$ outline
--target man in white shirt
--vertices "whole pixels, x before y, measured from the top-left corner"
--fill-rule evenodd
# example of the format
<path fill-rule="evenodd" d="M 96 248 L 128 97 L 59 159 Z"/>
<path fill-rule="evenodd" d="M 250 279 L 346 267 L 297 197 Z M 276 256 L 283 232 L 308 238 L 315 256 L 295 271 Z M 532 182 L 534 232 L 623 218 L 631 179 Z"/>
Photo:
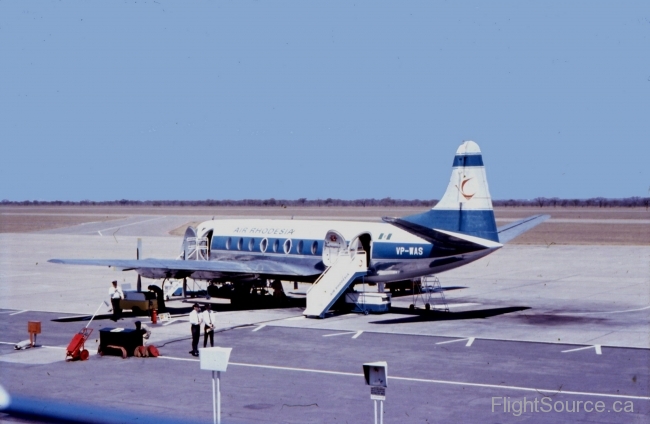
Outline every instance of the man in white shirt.
<path fill-rule="evenodd" d="M 200 325 L 202 322 L 202 316 L 199 305 L 195 303 L 193 306 L 193 310 L 189 313 L 189 318 L 191 326 L 192 342 L 192 349 L 189 353 L 195 356 L 199 356 L 198 347 L 200 336 Z"/>
<path fill-rule="evenodd" d="M 211 346 L 214 347 L 214 331 L 216 320 L 216 313 L 211 310 L 211 304 L 207 303 L 205 309 L 202 314 L 202 319 L 204 326 L 204 348 L 207 347 L 207 341 L 209 337 Z"/>
<path fill-rule="evenodd" d="M 112 281 L 112 285 L 109 289 L 109 297 L 110 297 L 113 310 L 112 320 L 116 321 L 120 319 L 122 310 L 121 311 L 120 302 L 124 297 L 122 290 L 118 286 L 117 280 Z"/>

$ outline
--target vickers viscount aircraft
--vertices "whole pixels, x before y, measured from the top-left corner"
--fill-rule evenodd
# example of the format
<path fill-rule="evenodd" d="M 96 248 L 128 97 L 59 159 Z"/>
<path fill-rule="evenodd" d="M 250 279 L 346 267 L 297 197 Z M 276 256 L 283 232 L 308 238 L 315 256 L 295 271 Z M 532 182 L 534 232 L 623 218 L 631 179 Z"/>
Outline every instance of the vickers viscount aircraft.
<path fill-rule="evenodd" d="M 232 298 L 232 293 L 250 292 L 251 287 L 272 280 L 298 281 L 314 283 L 307 294 L 307 306 L 303 314 L 321 318 L 347 288 L 361 281 L 390 285 L 456 268 L 481 258 L 501 248 L 503 244 L 547 219 L 548 215 L 536 215 L 497 229 L 480 148 L 472 141 L 464 141 L 454 156 L 450 182 L 443 197 L 432 209 L 422 213 L 398 218 L 383 218 L 383 222 L 253 219 L 220 219 L 203 222 L 197 228 L 189 227 L 183 240 L 182 253 L 178 259 L 101 260 L 97 259 L 51 259 L 53 263 L 109 266 L 135 271 L 141 276 L 154 279 L 189 278 L 208 281 Z"/>

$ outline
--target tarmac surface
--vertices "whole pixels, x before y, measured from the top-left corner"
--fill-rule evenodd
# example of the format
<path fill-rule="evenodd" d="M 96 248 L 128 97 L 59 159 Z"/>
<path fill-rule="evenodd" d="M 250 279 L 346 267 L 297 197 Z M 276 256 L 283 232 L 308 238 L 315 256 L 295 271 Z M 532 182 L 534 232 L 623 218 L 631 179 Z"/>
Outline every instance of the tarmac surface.
<path fill-rule="evenodd" d="M 361 374 L 363 362 L 388 361 L 389 380 L 384 411 L 384 422 L 650 422 L 650 246 L 507 245 L 501 250 L 473 264 L 439 275 L 451 312 L 410 310 L 411 295 L 394 299 L 392 312 L 379 315 L 333 314 L 322 320 L 302 318 L 302 308 L 235 310 L 226 304 L 216 304 L 220 322 L 215 345 L 233 348 L 229 370 L 222 374 L 222 416 L 224 422 L 372 422 L 373 405 Z M 174 320 L 152 326 L 151 343 L 159 347 L 163 357 L 152 359 L 91 356 L 86 362 L 64 362 L 65 347 L 106 297 L 111 279 L 135 285 L 135 273 L 96 267 L 76 267 L 46 263 L 50 258 L 133 258 L 138 237 L 143 237 L 144 257 L 177 257 L 181 238 L 168 236 L 170 230 L 200 217 L 176 216 L 133 216 L 120 220 L 86 224 L 38 233 L 2 233 L 0 239 L 0 383 L 12 394 L 70 403 L 124 408 L 144 420 L 153 416 L 176 417 L 181 421 L 211 422 L 212 413 L 210 372 L 200 371 L 198 361 L 189 354 L 188 303 L 170 301 Z M 127 316 L 116 324 L 109 320 L 105 306 L 90 326 L 96 331 L 87 343 L 91 353 L 96 352 L 96 334 L 101 327 L 132 327 L 137 317 Z M 14 344 L 27 338 L 26 323 L 31 320 L 41 321 L 44 329 L 37 342 L 41 347 L 20 351 L 14 350 Z M 305 292 L 306 284 L 297 290 L 287 281 L 285 292 Z M 526 412 L 517 412 L 524 399 L 528 402 Z M 596 411 L 598 401 L 603 401 L 603 412 Z M 13 422 L 14 418 L 0 417 L 2 421 Z M 560 407 L 580 412 L 557 411 Z"/>

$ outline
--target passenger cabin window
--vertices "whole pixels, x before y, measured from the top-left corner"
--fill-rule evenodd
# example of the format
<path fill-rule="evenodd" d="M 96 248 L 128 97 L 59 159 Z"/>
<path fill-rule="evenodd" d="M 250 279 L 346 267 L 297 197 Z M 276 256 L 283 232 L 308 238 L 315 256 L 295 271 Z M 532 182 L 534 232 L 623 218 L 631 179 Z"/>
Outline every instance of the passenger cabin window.
<path fill-rule="evenodd" d="M 249 241 L 248 245 L 248 249 L 249 251 L 253 251 L 255 242 L 254 238 L 251 238 Z"/>
<path fill-rule="evenodd" d="M 267 249 L 268 243 L 268 241 L 265 237 L 260 243 L 260 251 L 263 253 L 265 253 Z"/>
<path fill-rule="evenodd" d="M 316 241 L 315 240 L 312 244 L 311 249 L 311 254 L 314 255 L 317 253 L 318 246 L 318 242 Z"/>
<path fill-rule="evenodd" d="M 292 244 L 291 239 L 287 239 L 284 243 L 283 247 L 284 249 L 284 253 L 287 254 L 290 252 Z"/>
<path fill-rule="evenodd" d="M 231 246 L 231 239 L 229 236 L 226 241 L 225 248 L 228 250 L 230 250 Z"/>
<path fill-rule="evenodd" d="M 242 250 L 243 244 L 243 238 L 239 238 L 238 242 L 237 243 L 237 250 Z"/>
<path fill-rule="evenodd" d="M 274 253 L 277 253 L 279 248 L 279 240 L 277 239 L 275 239 L 273 244 L 273 248 L 272 249 Z"/>
<path fill-rule="evenodd" d="M 303 252 L 303 240 L 300 240 L 298 243 L 297 248 L 297 252 L 298 254 L 302 254 Z"/>

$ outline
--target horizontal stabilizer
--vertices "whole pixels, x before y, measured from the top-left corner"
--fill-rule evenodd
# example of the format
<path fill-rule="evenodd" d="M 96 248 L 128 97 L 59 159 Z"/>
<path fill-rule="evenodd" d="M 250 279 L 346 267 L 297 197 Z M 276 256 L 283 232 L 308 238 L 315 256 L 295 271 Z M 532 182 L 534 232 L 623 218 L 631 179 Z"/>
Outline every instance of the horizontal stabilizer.
<path fill-rule="evenodd" d="M 550 218 L 550 215 L 535 215 L 513 223 L 499 227 L 497 231 L 500 243 L 504 244 L 512 240 L 518 236 L 540 224 Z"/>
<path fill-rule="evenodd" d="M 396 226 L 433 244 L 438 254 L 434 256 L 446 256 L 443 251 L 448 251 L 454 254 L 460 254 L 483 250 L 489 248 L 497 248 L 501 246 L 500 244 L 486 239 L 455 233 L 448 231 L 433 229 L 399 218 L 385 217 L 381 219 Z"/>

